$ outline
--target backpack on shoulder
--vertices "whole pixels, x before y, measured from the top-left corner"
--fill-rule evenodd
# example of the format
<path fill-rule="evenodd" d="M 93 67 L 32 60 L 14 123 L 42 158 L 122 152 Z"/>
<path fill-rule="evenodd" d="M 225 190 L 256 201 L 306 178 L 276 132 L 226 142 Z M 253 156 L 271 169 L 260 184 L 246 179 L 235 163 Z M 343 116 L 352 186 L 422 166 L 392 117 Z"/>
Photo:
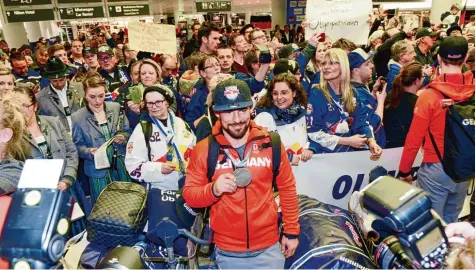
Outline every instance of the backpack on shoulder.
<path fill-rule="evenodd" d="M 447 107 L 444 137 L 444 155 L 442 156 L 437 146 L 433 135 L 428 128 L 431 141 L 433 146 L 446 174 L 456 183 L 460 183 L 474 179 L 475 175 L 475 115 L 475 94 L 471 98 L 465 101 L 452 104 Z M 451 98 L 441 93 L 446 100 Z"/>

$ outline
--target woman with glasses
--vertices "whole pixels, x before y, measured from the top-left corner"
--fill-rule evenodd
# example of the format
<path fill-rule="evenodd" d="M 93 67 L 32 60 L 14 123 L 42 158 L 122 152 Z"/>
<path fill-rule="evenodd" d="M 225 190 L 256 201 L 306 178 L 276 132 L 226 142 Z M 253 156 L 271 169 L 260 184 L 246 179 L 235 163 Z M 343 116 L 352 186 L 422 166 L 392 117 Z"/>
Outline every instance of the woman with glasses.
<path fill-rule="evenodd" d="M 195 92 L 191 97 L 190 103 L 188 104 L 183 118 L 192 129 L 195 130 L 199 123 L 205 112 L 205 103 L 209 92 L 211 79 L 217 74 L 220 73 L 221 67 L 218 60 L 215 56 L 205 56 L 201 61 L 198 66 L 199 73 L 201 78 L 196 84 L 194 88 Z"/>
<path fill-rule="evenodd" d="M 195 136 L 185 122 L 170 110 L 170 105 L 174 102 L 174 98 L 170 93 L 169 89 L 162 85 L 155 85 L 145 89 L 143 99 L 145 106 L 145 111 L 141 116 L 141 122 L 134 130 L 128 142 L 125 161 L 128 172 L 133 179 L 147 184 L 149 190 L 147 200 L 149 232 L 164 217 L 176 217 L 176 192 L 184 185 L 186 170 L 191 152 L 196 142 Z M 174 244 L 175 253 L 183 256 L 187 256 L 186 238 L 179 238 Z"/>
<path fill-rule="evenodd" d="M 307 109 L 307 117 L 308 135 L 311 140 L 317 143 L 316 153 L 324 153 L 345 152 L 357 150 L 370 149 L 371 159 L 378 159 L 382 153 L 382 149 L 378 146 L 373 136 L 373 133 L 369 125 L 366 121 L 367 116 L 366 107 L 357 101 L 354 92 L 350 83 L 350 69 L 347 55 L 343 49 L 334 48 L 326 51 L 321 67 L 321 79 L 320 83 L 311 89 L 308 96 L 309 103 Z"/>
<path fill-rule="evenodd" d="M 129 124 L 127 118 L 120 114 L 120 104 L 113 102 L 105 102 L 106 90 L 106 83 L 100 74 L 91 72 L 83 82 L 83 86 L 85 93 L 86 107 L 74 113 L 72 117 L 73 137 L 80 159 L 84 160 L 84 170 L 90 182 L 90 187 L 91 203 L 95 203 L 101 191 L 110 183 L 114 181 L 128 181 L 130 180 L 125 169 L 124 164 L 125 145 L 130 134 Z M 110 166 L 104 165 L 97 169 L 95 164 L 96 152 L 106 141 L 111 143 L 106 149 L 106 153 L 101 153 L 107 155 L 107 161 L 103 160 L 101 163 L 109 163 Z"/>
<path fill-rule="evenodd" d="M 292 165 L 298 166 L 300 160 L 304 162 L 310 159 L 316 150 L 311 147 L 308 139 L 306 125 L 306 118 L 307 94 L 297 78 L 289 73 L 281 73 L 273 78 L 269 85 L 269 89 L 263 97 L 262 96 L 256 105 L 257 117 L 253 120 L 259 125 L 268 128 L 269 131 L 277 132 L 280 136 Z"/>

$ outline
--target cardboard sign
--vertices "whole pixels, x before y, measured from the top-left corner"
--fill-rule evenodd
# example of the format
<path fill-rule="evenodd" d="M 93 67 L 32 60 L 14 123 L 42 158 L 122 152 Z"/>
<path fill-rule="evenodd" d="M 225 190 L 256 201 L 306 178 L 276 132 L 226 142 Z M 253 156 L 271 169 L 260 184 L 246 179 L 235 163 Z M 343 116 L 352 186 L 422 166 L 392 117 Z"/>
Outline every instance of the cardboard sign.
<path fill-rule="evenodd" d="M 175 54 L 177 53 L 177 43 L 175 33 L 175 25 L 158 24 L 137 22 L 129 22 L 128 26 L 128 30 L 130 45 L 131 49 L 141 51 L 152 53 Z"/>
<path fill-rule="evenodd" d="M 367 44 L 367 42 L 369 31 L 368 16 L 372 11 L 372 0 L 335 0 L 331 1 L 325 0 L 309 0 L 307 4 L 306 13 L 305 12 L 308 25 L 305 32 L 307 41 L 313 33 L 320 33 L 324 32 L 334 41 L 340 38 L 346 38 L 357 44 Z"/>

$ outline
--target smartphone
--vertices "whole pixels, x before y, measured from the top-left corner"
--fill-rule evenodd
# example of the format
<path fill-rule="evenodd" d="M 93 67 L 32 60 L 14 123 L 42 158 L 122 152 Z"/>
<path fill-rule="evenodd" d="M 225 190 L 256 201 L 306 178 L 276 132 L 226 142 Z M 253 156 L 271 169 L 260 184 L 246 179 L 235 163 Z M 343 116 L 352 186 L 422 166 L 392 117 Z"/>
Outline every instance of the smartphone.
<path fill-rule="evenodd" d="M 98 35 L 101 31 L 101 27 L 97 26 L 99 27 L 94 28 L 91 32 L 93 35 Z"/>
<path fill-rule="evenodd" d="M 324 42 L 326 38 L 326 36 L 324 32 L 319 35 L 320 36 L 318 40 L 320 42 Z"/>
<path fill-rule="evenodd" d="M 379 87 L 378 92 L 382 92 L 383 90 L 383 88 L 385 84 L 387 81 L 388 80 L 384 77 L 380 77 L 379 80 L 380 78 L 380 83 Z"/>

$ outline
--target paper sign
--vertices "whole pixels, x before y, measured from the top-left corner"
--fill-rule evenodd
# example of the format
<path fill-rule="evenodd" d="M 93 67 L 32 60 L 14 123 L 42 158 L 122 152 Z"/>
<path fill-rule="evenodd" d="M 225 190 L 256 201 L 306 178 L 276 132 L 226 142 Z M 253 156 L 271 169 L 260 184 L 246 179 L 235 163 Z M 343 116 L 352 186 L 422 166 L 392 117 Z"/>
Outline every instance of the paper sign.
<path fill-rule="evenodd" d="M 334 41 L 340 38 L 345 38 L 350 40 L 357 44 L 367 44 L 367 40 L 369 32 L 368 16 L 372 11 L 372 0 L 335 0 L 331 1 L 325 0 L 309 0 L 306 9 L 307 25 L 305 33 L 307 41 L 313 33 L 320 33 L 324 32 L 328 36 Z"/>
<path fill-rule="evenodd" d="M 174 25 L 159 24 L 136 22 L 129 22 L 128 27 L 129 41 L 131 49 L 141 51 L 152 53 L 175 54 L 177 53 L 177 44 Z"/>
<path fill-rule="evenodd" d="M 64 160 L 60 159 L 30 159 L 25 162 L 19 182 L 18 188 L 35 188 L 56 189 L 63 172 Z"/>
<path fill-rule="evenodd" d="M 110 164 L 107 151 L 108 146 L 112 143 L 115 138 L 116 137 L 113 137 L 102 145 L 94 152 L 94 156 L 95 168 L 98 170 L 110 168 Z"/>

